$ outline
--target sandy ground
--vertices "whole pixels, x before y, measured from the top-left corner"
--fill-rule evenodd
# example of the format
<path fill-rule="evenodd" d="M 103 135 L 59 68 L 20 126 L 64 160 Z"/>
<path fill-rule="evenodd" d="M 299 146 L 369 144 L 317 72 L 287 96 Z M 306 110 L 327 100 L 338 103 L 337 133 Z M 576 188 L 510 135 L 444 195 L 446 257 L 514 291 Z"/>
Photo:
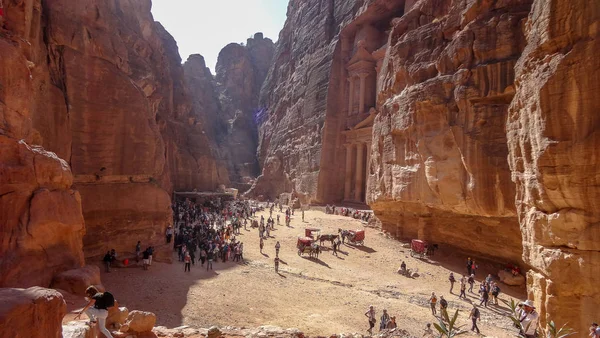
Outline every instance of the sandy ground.
<path fill-rule="evenodd" d="M 312 210 L 305 213 L 305 223 L 298 212 L 293 218 L 290 228 L 280 224 L 271 234 L 272 238 L 266 240 L 264 254 L 259 253 L 258 230 L 248 228 L 238 237 L 245 245 L 245 263 L 214 263 L 214 271 L 208 271 L 198 263 L 188 272 L 184 272 L 184 265 L 176 260 L 173 264 L 154 263 L 148 272 L 138 268 L 113 269 L 111 273 L 102 273 L 103 284 L 113 293 L 122 306 L 156 313 L 158 317 L 157 325 L 172 327 L 187 325 L 198 327 L 222 326 L 253 327 L 264 325 L 298 328 L 310 335 L 324 335 L 349 332 L 365 333 L 368 325 L 365 313 L 369 305 L 375 305 L 378 321 L 383 309 L 396 316 L 399 327 L 421 338 L 426 323 L 437 321 L 429 309 L 428 299 L 432 290 L 448 299 L 450 313 L 459 308 L 459 323 L 470 329 L 468 314 L 472 301 L 477 301 L 477 294 L 471 293 L 468 300 L 459 300 L 458 282 L 450 295 L 447 277 L 452 270 L 458 279 L 463 272 L 464 255 L 444 251 L 443 246 L 430 261 L 409 257 L 409 250 L 400 242 L 387 238 L 378 229 L 366 228 L 360 221 Z M 366 229 L 365 246 L 343 246 L 337 258 L 331 251 L 324 251 L 317 260 L 297 255 L 296 238 L 304 233 L 304 227 L 320 227 L 323 234 L 336 233 L 338 228 L 353 229 Z M 481 311 L 480 329 L 484 335 L 494 337 L 514 337 L 505 301 L 498 306 L 491 306 Z M 524 297 L 524 289 L 510 288 L 500 283 L 502 290 L 501 301 Z M 395 273 L 403 259 L 410 269 L 418 269 L 419 277 L 411 279 Z M 478 280 L 499 267 L 479 261 Z M 275 244 L 277 240 L 281 243 L 280 260 L 280 275 L 274 272 Z M 470 333 L 461 337 L 477 337 Z M 266 219 L 269 212 L 263 212 Z"/>

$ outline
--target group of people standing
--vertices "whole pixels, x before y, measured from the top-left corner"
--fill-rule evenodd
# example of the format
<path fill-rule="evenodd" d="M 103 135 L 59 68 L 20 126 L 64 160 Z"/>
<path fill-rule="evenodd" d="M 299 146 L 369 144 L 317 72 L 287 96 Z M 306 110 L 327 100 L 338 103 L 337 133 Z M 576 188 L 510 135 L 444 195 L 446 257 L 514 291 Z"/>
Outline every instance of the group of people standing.
<path fill-rule="evenodd" d="M 206 270 L 213 270 L 213 263 L 219 260 L 223 262 L 231 261 L 244 262 L 243 256 L 244 248 L 243 242 L 237 240 L 235 235 L 239 235 L 242 225 L 246 226 L 249 218 L 256 212 L 255 208 L 251 207 L 248 201 L 233 201 L 223 202 L 219 199 L 210 200 L 200 206 L 187 199 L 176 201 L 173 206 L 175 229 L 174 249 L 178 251 L 179 261 L 184 262 L 184 271 L 189 272 L 192 265 L 196 265 L 196 258 L 199 257 L 201 267 L 206 263 Z M 169 237 L 167 232 L 167 242 L 170 242 Z"/>

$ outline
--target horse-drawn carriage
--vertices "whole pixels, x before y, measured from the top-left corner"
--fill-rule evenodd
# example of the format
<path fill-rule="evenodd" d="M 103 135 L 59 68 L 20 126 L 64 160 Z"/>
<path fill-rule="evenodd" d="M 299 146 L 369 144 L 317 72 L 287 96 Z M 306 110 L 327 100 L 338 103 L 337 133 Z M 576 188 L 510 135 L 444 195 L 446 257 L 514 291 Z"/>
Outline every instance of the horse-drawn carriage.
<path fill-rule="evenodd" d="M 313 255 L 318 257 L 318 254 L 320 249 L 316 242 L 313 238 L 309 237 L 298 237 L 297 243 L 298 255 L 300 256 L 306 254 L 307 254 L 311 257 L 313 257 Z"/>
<path fill-rule="evenodd" d="M 305 228 L 305 237 L 308 237 L 316 240 L 320 235 L 321 233 L 321 229 L 315 228 Z"/>
<path fill-rule="evenodd" d="M 349 230 L 348 233 L 347 238 L 349 243 L 354 244 L 363 245 L 364 243 L 365 235 L 365 231 L 363 230 Z"/>
<path fill-rule="evenodd" d="M 425 258 L 427 256 L 428 252 L 428 248 L 429 244 L 425 241 L 416 239 L 412 239 L 411 242 L 411 248 L 410 253 L 411 257 L 417 256 L 421 258 Z"/>

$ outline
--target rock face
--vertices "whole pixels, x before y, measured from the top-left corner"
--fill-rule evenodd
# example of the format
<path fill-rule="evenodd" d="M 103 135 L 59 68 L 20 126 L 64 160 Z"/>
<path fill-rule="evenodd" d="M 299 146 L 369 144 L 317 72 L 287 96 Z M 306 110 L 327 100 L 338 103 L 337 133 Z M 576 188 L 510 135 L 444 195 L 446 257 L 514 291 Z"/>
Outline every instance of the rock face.
<path fill-rule="evenodd" d="M 43 59 L 44 53 L 37 51 L 40 41 L 40 1 L 26 1 L 32 12 L 25 16 L 20 7 L 13 7 L 11 3 L 5 8 L 8 14 L 6 24 L 11 31 L 0 30 L 0 228 L 0 287 L 24 287 L 36 285 L 48 286 L 56 273 L 83 265 L 82 238 L 85 232 L 80 194 L 72 189 L 73 179 L 68 163 L 40 146 L 40 136 L 38 131 L 32 127 L 32 117 L 39 108 L 35 99 L 39 88 L 43 86 L 43 78 L 32 77 L 39 72 L 33 60 Z"/>
<path fill-rule="evenodd" d="M 379 112 L 374 121 L 367 191 L 367 200 L 385 229 L 397 237 L 423 239 L 517 262 L 521 261 L 521 237 L 514 203 L 515 187 L 510 180 L 511 174 L 507 159 L 508 151 L 505 129 L 508 107 L 514 95 L 514 65 L 525 45 L 521 27 L 525 21 L 531 2 L 524 1 L 473 2 L 421 1 L 394 22 L 388 42 L 388 48 L 379 77 L 377 101 Z"/>
<path fill-rule="evenodd" d="M 2 39 L 2 90 L 3 104 L 1 134 L 11 138 L 41 145 L 57 154 L 55 164 L 50 160 L 42 161 L 38 155 L 28 155 L 15 144 L 8 153 L 21 154 L 19 160 L 2 159 L 2 164 L 16 161 L 25 162 L 24 156 L 35 160 L 39 177 L 22 175 L 21 179 L 30 179 L 30 183 L 23 182 L 20 201 L 4 194 L 13 192 L 16 180 L 11 178 L 13 189 L 2 189 L 2 196 L 15 202 L 10 215 L 3 216 L 12 222 L 10 228 L 36 225 L 45 229 L 47 241 L 56 241 L 49 229 L 59 223 L 74 230 L 55 232 L 74 234 L 63 239 L 71 245 L 83 234 L 82 212 L 87 228 L 84 239 L 85 257 L 96 259 L 113 247 L 119 253 L 133 252 L 136 241 L 141 240 L 144 246 L 157 245 L 163 241 L 163 231 L 171 220 L 170 193 L 174 190 L 215 190 L 220 183 L 228 183 L 212 154 L 197 111 L 193 109 L 175 42 L 159 23 L 155 23 L 150 12 L 150 0 L 106 2 L 91 0 L 73 2 L 64 0 L 26 0 L 18 4 L 8 3 L 6 9 L 8 36 L 16 36 L 9 41 Z M 50 258 L 59 261 L 70 253 L 70 248 Z M 29 220 L 22 216 L 30 204 L 35 207 Z M 1 243 L 6 247 L 19 233 L 15 231 Z M 53 211 L 49 221 L 38 215 L 45 209 Z M 75 268 L 83 263 L 80 255 L 66 268 Z M 42 188 L 49 191 L 28 197 Z M 79 192 L 69 191 L 72 182 Z M 41 150 L 31 148 L 32 152 L 41 154 Z M 31 256 L 41 262 L 43 257 Z"/>
<path fill-rule="evenodd" d="M 60 289 L 79 296 L 85 296 L 85 290 L 92 285 L 102 287 L 101 285 L 100 270 L 98 266 L 92 265 L 88 265 L 79 269 L 75 269 L 65 271 L 55 276 L 52 281 L 51 287 L 55 289 Z"/>
<path fill-rule="evenodd" d="M 258 113 L 259 135 L 258 158 L 262 172 L 249 193 L 256 196 L 263 195 L 267 198 L 274 199 L 284 192 L 294 192 L 305 202 L 316 198 L 321 160 L 321 150 L 330 84 L 330 70 L 332 66 L 333 54 L 339 38 L 337 28 L 343 22 L 351 19 L 357 9 L 353 1 L 290 0 L 288 7 L 288 16 L 278 40 L 270 70 L 261 91 L 259 105 L 262 110 Z M 292 184 L 285 185 L 288 179 Z"/>
<path fill-rule="evenodd" d="M 523 258 L 532 268 L 527 275 L 528 292 L 543 315 L 543 321 L 550 319 L 561 325 L 565 323 L 583 334 L 594 320 L 600 306 L 600 292 L 594 282 L 600 269 L 600 203 L 600 161 L 598 146 L 600 142 L 600 102 L 596 96 L 600 89 L 600 77 L 589 70 L 600 68 L 600 32 L 598 25 L 600 14 L 598 6 L 582 0 L 570 1 L 543 1 L 535 0 L 525 29 L 527 40 L 527 46 L 516 66 L 516 94 L 509 111 L 507 134 L 510 153 L 509 160 L 516 186 L 516 202 L 523 238 Z"/>
<path fill-rule="evenodd" d="M 28 289 L 4 288 L 0 289 L 0 337 L 23 338 L 62 338 L 62 320 L 66 312 L 66 305 L 61 294 L 53 290 L 37 287 L 33 287 Z"/>
<path fill-rule="evenodd" d="M 256 33 L 253 38 L 249 38 L 245 45 L 232 43 L 223 48 L 219 54 L 216 70 L 216 75 L 214 79 L 200 55 L 192 55 L 184 65 L 185 77 L 194 98 L 193 109 L 201 113 L 201 119 L 206 126 L 207 135 L 211 141 L 213 150 L 222 165 L 226 166 L 230 181 L 233 187 L 245 191 L 250 187 L 249 182 L 258 175 L 259 171 L 256 155 L 257 143 L 257 133 L 254 115 L 258 108 L 258 100 L 260 89 L 266 77 L 273 55 L 274 45 L 271 39 L 264 38 L 262 33 Z"/>

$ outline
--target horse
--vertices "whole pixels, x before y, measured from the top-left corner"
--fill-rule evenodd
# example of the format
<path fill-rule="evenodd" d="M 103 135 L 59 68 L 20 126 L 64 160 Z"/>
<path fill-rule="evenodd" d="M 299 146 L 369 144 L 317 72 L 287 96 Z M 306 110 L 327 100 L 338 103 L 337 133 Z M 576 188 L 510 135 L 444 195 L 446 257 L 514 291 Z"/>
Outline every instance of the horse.
<path fill-rule="evenodd" d="M 434 256 L 434 252 L 439 249 L 438 244 L 430 244 L 432 245 L 428 245 L 427 248 L 426 255 L 429 256 Z"/>
<path fill-rule="evenodd" d="M 320 246 L 315 243 L 313 243 L 310 248 L 311 248 L 309 256 L 312 258 L 313 257 L 318 258 L 318 256 L 320 252 Z"/>
<path fill-rule="evenodd" d="M 338 237 L 338 235 L 332 234 L 328 234 L 326 235 L 320 235 L 317 239 L 320 243 L 321 247 L 322 246 L 324 241 L 330 241 L 332 246 L 334 242 Z"/>

